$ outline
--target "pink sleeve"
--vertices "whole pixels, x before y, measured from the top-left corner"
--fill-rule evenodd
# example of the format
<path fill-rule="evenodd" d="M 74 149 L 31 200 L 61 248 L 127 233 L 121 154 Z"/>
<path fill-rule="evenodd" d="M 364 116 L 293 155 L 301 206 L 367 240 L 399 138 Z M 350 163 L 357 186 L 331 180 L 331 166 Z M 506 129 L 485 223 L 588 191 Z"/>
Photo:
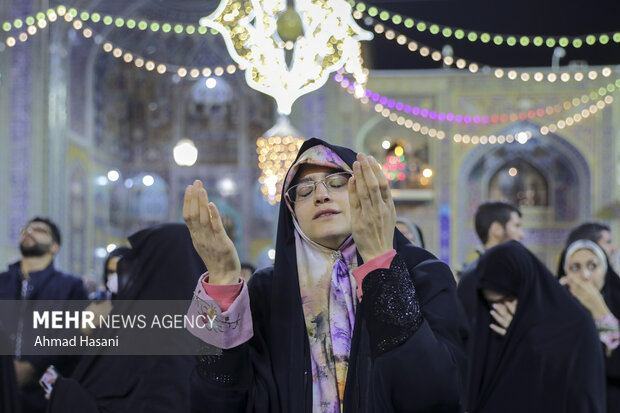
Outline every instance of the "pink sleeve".
<path fill-rule="evenodd" d="M 391 250 L 373 259 L 357 268 L 353 271 L 353 275 L 357 283 L 356 293 L 359 301 L 361 301 L 363 293 L 362 290 L 362 283 L 367 274 L 377 269 L 385 269 L 389 268 L 393 259 L 396 254 L 396 250 Z"/>
<path fill-rule="evenodd" d="M 225 285 L 216 285 L 208 284 L 208 273 L 205 273 L 198 281 L 193 298 L 186 316 L 191 320 L 199 320 L 187 328 L 190 333 L 207 343 L 219 348 L 228 349 L 238 346 L 250 340 L 253 335 L 253 329 L 248 288 L 246 284 L 241 278 L 239 284 Z M 221 306 L 216 302 L 222 302 Z"/>
<path fill-rule="evenodd" d="M 223 312 L 227 311 L 230 306 L 239 295 L 243 286 L 243 279 L 239 278 L 239 282 L 236 284 L 226 284 L 224 285 L 208 284 L 208 271 L 201 279 L 202 285 L 207 295 L 211 297 L 215 301 L 220 302 L 220 307 Z"/>

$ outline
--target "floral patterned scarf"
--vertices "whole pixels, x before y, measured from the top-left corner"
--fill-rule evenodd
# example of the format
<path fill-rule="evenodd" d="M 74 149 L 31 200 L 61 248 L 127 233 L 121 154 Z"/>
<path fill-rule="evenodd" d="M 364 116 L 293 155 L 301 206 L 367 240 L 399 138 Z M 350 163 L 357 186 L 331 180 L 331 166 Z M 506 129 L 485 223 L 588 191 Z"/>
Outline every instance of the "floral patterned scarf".
<path fill-rule="evenodd" d="M 307 237 L 294 218 L 297 265 L 303 312 L 310 345 L 313 387 L 313 412 L 341 413 L 356 309 L 355 282 L 352 271 L 357 265 L 356 247 L 351 236 L 335 251 L 318 244 Z M 290 170 L 285 181 L 284 189 L 289 187 L 302 164 L 320 165 L 347 171 L 352 171 L 336 154 L 322 145 L 317 145 L 304 152 Z M 294 217 L 293 207 L 287 201 L 287 205 Z"/>

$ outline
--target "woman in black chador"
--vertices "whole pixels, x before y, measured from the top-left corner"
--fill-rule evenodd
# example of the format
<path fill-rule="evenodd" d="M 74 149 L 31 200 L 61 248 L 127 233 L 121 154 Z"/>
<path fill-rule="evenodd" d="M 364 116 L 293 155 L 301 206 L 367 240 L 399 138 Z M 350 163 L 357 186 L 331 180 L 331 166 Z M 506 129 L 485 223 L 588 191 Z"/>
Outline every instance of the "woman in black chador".
<path fill-rule="evenodd" d="M 591 317 L 570 295 L 540 261 L 519 242 L 509 241 L 488 250 L 481 258 L 478 267 L 481 275 L 475 324 L 472 332 L 469 375 L 467 411 L 471 413 L 574 412 L 605 413 L 605 377 L 602 352 L 597 332 Z"/>
<path fill-rule="evenodd" d="M 193 412 L 319 413 L 459 412 L 463 386 L 465 321 L 455 293 L 455 283 L 449 268 L 428 252 L 409 243 L 395 228 L 395 211 L 388 184 L 376 159 L 348 150 L 317 139 L 310 139 L 304 143 L 285 179 L 277 232 L 275 265 L 254 273 L 247 285 L 240 279 L 239 259 L 232 243 L 223 230 L 219 214 L 199 180 L 186 189 L 184 213 L 196 249 L 209 269 L 197 285 L 196 296 L 219 301 L 214 334 L 194 333 L 204 340 L 224 348 L 222 356 L 202 359 L 194 377 Z"/>
<path fill-rule="evenodd" d="M 195 365 L 195 358 L 191 356 L 137 356 L 87 355 L 81 359 L 71 378 L 60 378 L 54 383 L 47 412 L 52 413 L 78 412 L 83 413 L 185 413 L 190 412 L 190 377 Z M 129 237 L 131 248 L 119 262 L 119 289 L 118 300 L 123 300 L 119 306 L 129 306 L 137 300 L 190 300 L 193 286 L 198 278 L 195 274 L 205 270 L 204 265 L 193 249 L 188 231 L 184 224 L 163 224 L 137 232 Z"/>

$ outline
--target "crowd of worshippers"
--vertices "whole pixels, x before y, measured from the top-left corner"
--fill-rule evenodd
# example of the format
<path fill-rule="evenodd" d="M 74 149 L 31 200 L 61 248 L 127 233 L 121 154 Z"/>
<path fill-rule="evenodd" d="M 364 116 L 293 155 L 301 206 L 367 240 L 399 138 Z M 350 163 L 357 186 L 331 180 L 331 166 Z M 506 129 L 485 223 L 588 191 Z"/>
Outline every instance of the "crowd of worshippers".
<path fill-rule="evenodd" d="M 425 249 L 421 229 L 406 219 L 397 218 L 389 185 L 376 159 L 314 138 L 304 143 L 286 176 L 279 213 L 274 265 L 254 271 L 242 268 L 235 246 L 225 229 L 218 210 L 199 180 L 186 188 L 183 210 L 184 223 L 160 224 L 129 236 L 129 247 L 112 252 L 104 264 L 104 291 L 91 296 L 114 312 L 115 300 L 189 300 L 198 294 L 216 303 L 216 333 L 208 337 L 190 329 L 195 338 L 223 348 L 220 355 L 186 356 L 122 356 L 118 355 L 44 356 L 20 353 L 0 355 L 0 413 L 125 412 L 277 413 L 318 412 L 336 413 L 443 412 L 495 413 L 552 412 L 620 412 L 620 279 L 614 269 L 616 261 L 610 226 L 591 221 L 573 228 L 566 241 L 555 275 L 522 243 L 521 210 L 505 202 L 485 202 L 475 211 L 474 226 L 483 248 L 478 258 L 454 276 L 450 268 Z M 62 240 L 57 226 L 46 218 L 34 218 L 24 227 L 19 242 L 22 258 L 0 275 L 0 300 L 83 300 L 88 298 L 81 279 L 53 267 Z M 4 333 L 0 324 L 0 341 L 20 342 Z"/>

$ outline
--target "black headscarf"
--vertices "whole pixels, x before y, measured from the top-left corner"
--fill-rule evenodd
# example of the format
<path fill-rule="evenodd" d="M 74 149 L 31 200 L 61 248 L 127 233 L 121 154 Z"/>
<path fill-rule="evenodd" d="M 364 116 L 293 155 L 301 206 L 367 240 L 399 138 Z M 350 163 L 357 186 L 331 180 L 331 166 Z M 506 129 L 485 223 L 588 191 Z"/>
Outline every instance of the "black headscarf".
<path fill-rule="evenodd" d="M 70 379 L 61 379 L 55 384 L 48 413 L 59 413 L 78 411 L 87 413 L 103 411 L 110 412 L 163 412 L 189 412 L 190 386 L 190 376 L 196 360 L 190 356 L 95 356 L 84 356 Z M 132 250 L 119 261 L 119 278 L 125 280 L 120 286 L 118 300 L 190 300 L 198 278 L 206 270 L 202 261 L 194 250 L 189 232 L 185 224 L 172 223 L 160 225 L 140 231 L 129 237 Z"/>
<path fill-rule="evenodd" d="M 605 391 L 603 357 L 596 329 L 590 316 L 558 283 L 556 279 L 536 257 L 517 241 L 509 241 L 488 250 L 479 261 L 480 289 L 486 288 L 518 298 L 517 310 L 505 336 L 501 337 L 490 329 L 491 318 L 489 305 L 478 290 L 478 303 L 470 356 L 468 403 L 469 412 L 514 412 L 537 411 L 570 412 L 605 412 Z"/>

